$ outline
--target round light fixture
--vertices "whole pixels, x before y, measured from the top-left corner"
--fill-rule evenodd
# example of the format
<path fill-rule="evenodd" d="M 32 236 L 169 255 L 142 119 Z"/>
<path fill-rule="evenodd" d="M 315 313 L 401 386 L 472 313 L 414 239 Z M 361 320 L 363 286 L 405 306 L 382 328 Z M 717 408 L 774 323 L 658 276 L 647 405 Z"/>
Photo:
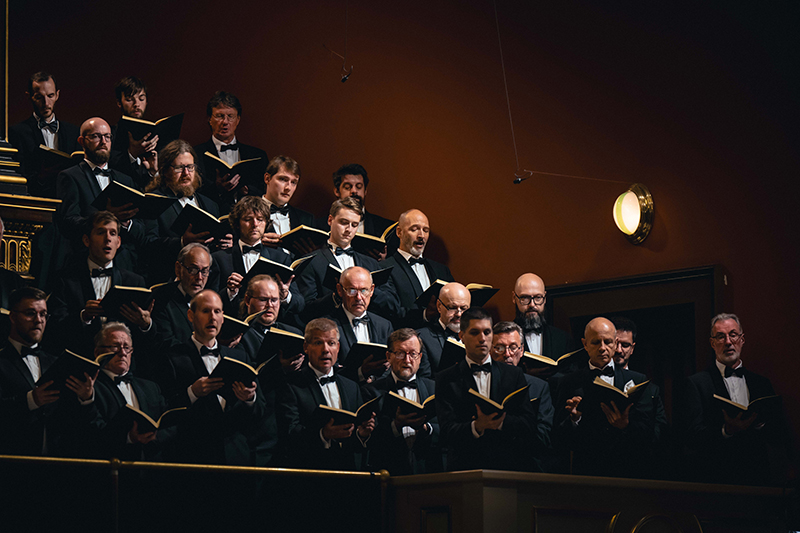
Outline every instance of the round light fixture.
<path fill-rule="evenodd" d="M 613 217 L 616 225 L 631 243 L 636 244 L 643 242 L 648 235 L 652 227 L 654 211 L 654 206 L 651 194 L 645 185 L 637 183 L 633 185 L 616 199 L 613 211 Z"/>

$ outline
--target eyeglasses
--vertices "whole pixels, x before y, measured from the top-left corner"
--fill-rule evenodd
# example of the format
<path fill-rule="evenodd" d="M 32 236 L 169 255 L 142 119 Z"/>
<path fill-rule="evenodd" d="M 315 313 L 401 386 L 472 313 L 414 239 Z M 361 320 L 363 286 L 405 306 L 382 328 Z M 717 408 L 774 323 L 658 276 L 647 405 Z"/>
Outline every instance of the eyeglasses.
<path fill-rule="evenodd" d="M 172 165 L 171 167 L 175 173 L 180 174 L 181 174 L 185 171 L 190 172 L 188 173 L 194 172 L 196 168 L 196 164 L 188 164 L 184 165 Z"/>
<path fill-rule="evenodd" d="M 437 298 L 437 299 L 445 309 L 452 312 L 452 311 L 456 311 L 457 312 L 462 313 L 469 309 L 469 306 L 455 306 L 451 307 L 445 304 L 441 299 Z"/>
<path fill-rule="evenodd" d="M 540 305 L 546 300 L 546 295 L 540 295 L 542 294 L 532 296 L 528 295 L 518 295 L 514 293 L 515 297 L 518 299 L 521 304 L 525 305 L 529 305 L 533 301 L 535 305 Z"/>
<path fill-rule="evenodd" d="M 743 337 L 743 333 L 739 333 L 734 331 L 727 334 L 723 333 L 718 333 L 711 338 L 718 342 L 724 342 L 726 338 L 730 339 L 731 343 L 735 343 L 739 341 Z"/>
<path fill-rule="evenodd" d="M 226 118 L 230 121 L 232 121 L 238 118 L 238 113 L 236 114 L 232 114 L 216 113 L 212 115 L 213 120 L 222 121 L 226 119 Z"/>
<path fill-rule="evenodd" d="M 372 292 L 372 288 L 363 288 L 359 289 L 355 288 L 346 288 L 342 287 L 345 294 L 351 297 L 355 297 L 360 294 L 363 298 L 369 296 Z"/>
<path fill-rule="evenodd" d="M 196 276 L 200 275 L 202 277 L 207 277 L 210 272 L 210 267 L 200 268 L 193 266 L 188 267 L 182 263 L 178 263 L 192 276 Z"/>
<path fill-rule="evenodd" d="M 396 359 L 400 360 L 404 360 L 408 357 L 415 361 L 421 358 L 421 352 L 417 351 L 407 351 L 409 352 L 401 351 L 390 351 L 389 353 Z"/>
<path fill-rule="evenodd" d="M 121 353 L 125 355 L 129 355 L 133 353 L 133 347 L 129 345 L 101 345 L 100 347 L 107 351 L 105 352 Z"/>
<path fill-rule="evenodd" d="M 511 345 L 507 346 L 498 344 L 492 347 L 491 351 L 499 355 L 503 355 L 507 352 L 510 354 L 514 354 L 518 352 L 523 347 L 518 345 Z"/>
<path fill-rule="evenodd" d="M 111 141 L 112 137 L 111 133 L 103 134 L 99 133 L 90 134 L 84 135 L 84 138 L 88 139 L 95 142 L 99 142 L 101 139 L 107 141 Z"/>
<path fill-rule="evenodd" d="M 265 303 L 270 306 L 275 306 L 280 304 L 280 300 L 279 298 L 269 297 L 261 297 L 251 296 L 252 299 Z"/>
<path fill-rule="evenodd" d="M 49 319 L 51 315 L 47 311 L 42 311 L 38 312 L 32 309 L 29 309 L 24 311 L 15 310 L 11 311 L 20 314 L 28 320 L 33 320 L 38 317 L 40 319 L 45 321 Z"/>

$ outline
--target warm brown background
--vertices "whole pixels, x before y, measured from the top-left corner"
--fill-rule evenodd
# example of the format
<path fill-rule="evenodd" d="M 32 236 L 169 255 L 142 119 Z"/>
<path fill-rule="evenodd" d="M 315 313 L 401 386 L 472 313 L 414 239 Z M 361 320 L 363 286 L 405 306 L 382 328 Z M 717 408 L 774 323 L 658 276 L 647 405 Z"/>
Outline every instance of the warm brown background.
<path fill-rule="evenodd" d="M 294 204 L 321 215 L 332 199 L 330 173 L 343 163 L 361 162 L 373 178 L 368 197 L 369 210 L 393 218 L 410 206 L 425 210 L 436 235 L 428 254 L 447 261 L 458 280 L 489 283 L 503 290 L 496 300 L 501 316 L 512 317 L 509 292 L 518 273 L 535 270 L 550 286 L 719 263 L 729 272 L 729 299 L 747 329 L 746 365 L 771 377 L 785 397 L 796 428 L 800 406 L 794 387 L 800 368 L 797 351 L 798 291 L 797 140 L 797 4 L 732 2 L 738 6 L 678 8 L 629 3 L 611 8 L 592 1 L 550 8 L 500 0 L 498 6 L 520 165 L 534 170 L 620 181 L 615 183 L 540 176 L 512 186 L 515 162 L 504 92 L 493 7 L 490 0 L 457 0 L 385 2 L 350 0 L 348 63 L 356 67 L 348 83 L 339 82 L 341 62 L 322 47 L 344 52 L 344 1 L 265 2 L 261 1 L 17 2 L 11 1 L 9 100 L 11 124 L 25 118 L 30 108 L 23 94 L 27 75 L 42 68 L 54 73 L 61 91 L 57 117 L 77 123 L 96 114 L 115 122 L 119 115 L 111 88 L 123 76 L 134 74 L 148 82 L 151 120 L 185 111 L 184 137 L 195 145 L 208 137 L 204 105 L 217 88 L 237 93 L 245 108 L 238 139 L 299 160 L 304 172 Z M 645 182 L 656 200 L 656 221 L 650 238 L 641 246 L 631 246 L 612 224 L 612 201 L 632 182 Z"/>

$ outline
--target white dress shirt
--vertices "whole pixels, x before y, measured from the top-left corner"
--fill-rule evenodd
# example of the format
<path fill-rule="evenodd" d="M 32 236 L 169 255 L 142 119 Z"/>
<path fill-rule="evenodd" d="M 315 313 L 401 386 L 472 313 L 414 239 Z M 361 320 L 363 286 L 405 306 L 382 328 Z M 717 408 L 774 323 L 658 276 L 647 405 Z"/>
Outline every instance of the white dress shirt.
<path fill-rule="evenodd" d="M 417 277 L 422 287 L 423 291 L 427 290 L 431 284 L 427 271 L 422 264 L 417 263 L 410 266 L 412 270 Z M 408 262 L 412 256 L 411 254 L 403 250 L 398 249 L 398 251 Z M 422 256 L 419 257 L 421 260 Z"/>
<path fill-rule="evenodd" d="M 213 372 L 222 357 L 211 354 L 206 355 L 202 355 L 201 359 L 209 375 Z M 199 399 L 193 392 L 191 384 L 188 388 L 188 395 L 191 403 L 193 404 Z M 193 334 L 191 339 L 199 354 L 201 348 L 205 346 L 196 339 Z M 223 410 L 226 408 L 226 399 L 219 395 L 216 395 Z M 217 340 L 215 338 L 213 345 L 208 349 L 218 349 L 219 347 Z"/>
<path fill-rule="evenodd" d="M 201 208 L 198 204 L 197 199 L 195 195 L 190 196 L 192 197 L 187 197 L 185 196 L 178 199 L 179 203 L 183 209 L 187 204 L 190 204 L 197 208 Z"/>
<path fill-rule="evenodd" d="M 272 225 L 272 230 L 279 235 L 283 235 L 291 230 L 291 226 L 289 214 L 283 214 L 279 212 L 270 213 L 270 218 Z M 271 202 L 264 195 L 264 199 L 269 206 L 276 205 Z M 283 207 L 282 205 L 277 207 Z"/>
<path fill-rule="evenodd" d="M 476 390 L 483 396 L 490 398 L 491 386 L 491 372 L 481 372 L 472 373 L 476 386 Z M 483 433 L 478 433 L 475 426 L 475 421 L 473 420 L 471 424 L 471 429 L 474 437 L 479 438 L 483 436 Z M 491 364 L 491 356 L 487 355 L 485 359 L 480 363 L 477 364 L 481 365 L 486 364 L 487 362 Z M 467 366 L 476 364 L 466 355 Z M 500 428 L 502 430 L 502 424 Z"/>
<path fill-rule="evenodd" d="M 240 161 L 240 157 L 239 150 L 222 150 L 222 146 L 236 145 L 237 141 L 235 137 L 228 143 L 224 143 L 212 135 L 212 140 L 221 159 L 231 166 L 235 163 Z"/>
<path fill-rule="evenodd" d="M 41 365 L 38 356 L 32 355 L 29 354 L 22 359 L 29 370 L 35 384 L 41 377 Z M 32 411 L 39 408 L 33 399 L 32 391 L 27 392 L 27 402 L 28 408 Z M 21 354 L 23 346 L 22 344 L 13 339 L 9 338 L 11 344 L 16 349 L 18 354 Z M 38 343 L 29 347 L 34 350 L 38 347 Z"/>
<path fill-rule="evenodd" d="M 99 265 L 90 259 L 87 258 L 87 262 L 90 273 L 91 282 L 94 289 L 95 297 L 96 300 L 102 300 L 110 289 L 112 282 L 112 276 L 91 277 L 91 270 L 100 268 L 107 269 L 113 267 L 113 260 L 104 266 Z"/>
<path fill-rule="evenodd" d="M 542 334 L 540 333 L 530 332 L 525 333 L 525 340 L 528 347 L 528 351 L 534 354 L 543 355 L 542 350 L 543 349 Z"/>
<path fill-rule="evenodd" d="M 334 257 L 342 271 L 348 268 L 355 266 L 354 257 L 344 253 L 336 256 L 335 250 L 339 246 L 331 241 L 329 241 L 328 244 Z M 346 250 L 352 249 L 352 246 L 347 246 L 349 247 L 343 248 Z"/>
<path fill-rule="evenodd" d="M 371 342 L 369 335 L 368 325 L 364 322 L 360 322 L 357 326 L 353 326 L 353 318 L 361 318 L 365 317 L 367 313 L 366 310 L 360 317 L 356 317 L 348 310 L 343 306 L 342 308 L 346 315 L 348 319 L 350 325 L 354 332 L 357 342 Z"/>
<path fill-rule="evenodd" d="M 102 175 L 94 174 L 94 171 L 98 166 L 92 162 L 85 158 L 84 160 L 90 168 L 90 170 L 93 174 L 102 191 L 109 185 L 110 181 L 110 176 L 106 176 Z M 102 169 L 109 170 L 108 163 L 103 163 L 105 164 L 99 166 Z"/>
<path fill-rule="evenodd" d="M 42 128 L 40 130 L 44 138 L 45 144 L 48 148 L 54 149 L 58 149 L 58 144 L 57 133 L 51 132 L 49 128 Z M 37 129 L 38 127 L 38 123 L 42 120 L 35 112 L 33 115 L 37 122 Z M 48 124 L 56 120 L 55 114 L 53 114 L 47 122 Z"/>
<path fill-rule="evenodd" d="M 418 389 L 406 387 L 404 387 L 397 390 L 397 394 L 416 403 L 421 403 Z M 404 426 L 402 429 L 402 434 L 409 449 L 411 449 L 416 439 L 416 430 L 408 426 Z M 393 433 L 396 437 L 401 435 L 401 433 L 396 426 L 393 419 L 391 426 Z M 401 380 L 392 371 L 391 375 L 395 383 Z M 407 381 L 410 382 L 416 382 L 416 374 Z"/>
<path fill-rule="evenodd" d="M 122 381 L 115 385 L 120 391 L 125 399 L 127 404 L 137 409 L 140 409 L 138 399 L 130 383 Z M 113 381 L 118 375 L 106 369 L 101 370 Z"/>
<path fill-rule="evenodd" d="M 741 405 L 748 406 L 750 402 L 749 399 L 749 392 L 744 375 L 740 377 L 739 376 L 733 375 L 729 377 L 725 377 L 725 365 L 715 360 L 718 369 L 723 379 L 726 388 L 732 401 Z M 740 360 L 739 363 L 735 368 L 739 368 L 743 365 Z"/>

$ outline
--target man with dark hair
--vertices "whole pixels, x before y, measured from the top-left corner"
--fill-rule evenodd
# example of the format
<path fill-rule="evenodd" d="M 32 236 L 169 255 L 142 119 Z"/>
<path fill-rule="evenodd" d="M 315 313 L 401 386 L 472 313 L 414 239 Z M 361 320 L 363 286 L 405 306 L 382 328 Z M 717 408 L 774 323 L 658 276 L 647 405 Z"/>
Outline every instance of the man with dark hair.
<path fill-rule="evenodd" d="M 370 272 L 378 269 L 378 264 L 375 260 L 352 249 L 351 243 L 362 216 L 361 205 L 357 200 L 350 198 L 333 202 L 328 219 L 331 227 L 329 240 L 326 246 L 314 252 L 314 256 L 302 272 L 297 282 L 305 301 L 304 319 L 309 320 L 318 317 L 332 314 L 335 308 L 341 304 L 339 297 L 329 288 L 323 285 L 330 264 L 342 271 L 352 266 L 364 267 Z"/>
<path fill-rule="evenodd" d="M 370 343 L 385 344 L 392 331 L 391 323 L 386 319 L 367 310 L 375 289 L 370 271 L 362 267 L 354 266 L 345 269 L 341 274 L 336 287 L 341 304 L 330 316 L 335 320 L 339 328 L 340 350 L 341 357 L 338 363 L 345 368 L 341 372 L 352 380 L 362 383 L 372 376 L 381 376 L 389 366 L 389 361 L 382 357 L 368 356 L 359 367 L 349 358 L 352 347 L 357 343 Z"/>
<path fill-rule="evenodd" d="M 88 219 L 83 239 L 83 245 L 88 252 L 61 271 L 55 288 L 49 300 L 53 317 L 47 340 L 60 348 L 66 347 L 83 356 L 92 353 L 94 347 L 93 338 L 100 329 L 107 315 L 100 302 L 111 288 L 118 285 L 129 287 L 145 287 L 144 278 L 121 267 L 115 259 L 120 245 L 120 223 L 113 213 L 106 211 L 95 211 Z M 144 310 L 134 303 L 122 309 L 123 317 L 142 331 L 149 330 L 153 324 L 149 314 L 153 307 Z"/>
<path fill-rule="evenodd" d="M 357 427 L 353 424 L 334 425 L 334 419 L 320 416 L 320 405 L 355 412 L 363 403 L 361 391 L 356 383 L 334 372 L 339 350 L 338 329 L 336 323 L 329 319 L 319 318 L 308 323 L 305 330 L 304 350 L 308 358 L 308 363 L 295 378 L 288 382 L 278 393 L 277 416 L 281 442 L 288 466 L 328 470 L 357 470 L 361 454 L 365 452 L 367 443 L 375 427 L 375 413 Z"/>
<path fill-rule="evenodd" d="M 262 240 L 270 214 L 269 207 L 263 198 L 255 196 L 246 196 L 234 205 L 228 219 L 232 228 L 235 244 L 230 248 L 214 252 L 209 287 L 221 295 L 226 313 L 234 317 L 241 301 L 241 285 L 251 268 L 262 258 L 287 265 L 291 265 L 291 257 L 283 251 L 263 245 Z M 300 313 L 304 306 L 303 296 L 293 283 L 294 275 L 285 280 L 276 279 L 280 288 L 281 304 L 284 314 L 289 313 L 293 315 Z"/>
<path fill-rule="evenodd" d="M 471 300 L 471 295 L 464 285 L 456 282 L 451 282 L 442 287 L 436 300 L 436 308 L 438 312 L 438 319 L 427 324 L 418 330 L 419 335 L 424 347 L 422 360 L 419 371 L 419 375 L 424 377 L 435 376 L 441 371 L 458 362 L 453 360 L 447 361 L 442 361 L 442 352 L 449 337 L 457 341 L 460 328 L 460 319 L 463 312 L 470 308 Z"/>
<path fill-rule="evenodd" d="M 391 373 L 364 387 L 364 396 L 370 398 L 382 395 L 378 408 L 378 421 L 371 450 L 370 465 L 374 470 L 386 469 L 393 475 L 424 474 L 443 470 L 442 457 L 438 446 L 439 426 L 435 417 L 430 420 L 414 414 L 404 414 L 397 402 L 388 393 L 393 392 L 407 399 L 420 404 L 435 393 L 435 383 L 431 380 L 417 375 L 422 355 L 422 345 L 419 337 L 413 329 L 404 328 L 393 332 L 388 339 L 386 356 L 391 368 Z"/>
<path fill-rule="evenodd" d="M 112 142 L 110 163 L 111 167 L 133 178 L 139 189 L 143 190 L 152 179 L 158 168 L 157 152 L 158 136 L 146 135 L 143 139 L 136 140 L 126 128 L 120 129 L 121 121 L 112 128 Z M 128 76 L 119 81 L 114 88 L 117 104 L 121 111 L 123 116 L 136 119 L 143 119 L 147 104 L 147 88 L 143 81 L 134 76 Z"/>
<path fill-rule="evenodd" d="M 240 143 L 236 140 L 236 131 L 242 115 L 242 107 L 238 98 L 232 94 L 224 91 L 217 91 L 208 102 L 206 111 L 212 135 L 208 141 L 196 146 L 195 150 L 201 159 L 198 163 L 203 177 L 203 192 L 218 203 L 226 213 L 235 202 L 235 193 L 241 178 L 238 174 L 215 172 L 213 176 L 208 173 L 202 160 L 203 153 L 207 152 L 221 159 L 230 165 L 243 160 L 261 158 L 265 170 L 268 160 L 266 152 L 258 148 Z M 258 179 L 243 184 L 247 189 L 246 194 L 257 195 L 264 195 L 264 186 Z"/>
<path fill-rule="evenodd" d="M 616 344 L 616 331 L 612 322 L 599 316 L 588 323 L 582 340 L 590 360 L 585 367 L 567 375 L 561 385 L 556 415 L 556 424 L 564 443 L 573 453 L 573 474 L 624 477 L 645 477 L 652 467 L 652 455 L 659 433 L 658 428 L 667 424 L 663 409 L 658 413 L 654 407 L 661 404 L 652 397 L 659 391 L 654 387 L 645 389 L 640 398 L 623 409 L 619 409 L 613 400 L 610 404 L 600 401 L 599 393 L 601 386 L 593 383 L 597 378 L 623 392 L 647 380 L 646 375 L 617 367 L 613 360 Z"/>
<path fill-rule="evenodd" d="M 534 410 L 537 414 L 536 431 L 537 438 L 526 448 L 523 458 L 524 463 L 520 465 L 520 469 L 542 472 L 547 470 L 548 457 L 551 441 L 551 434 L 554 415 L 554 411 L 549 387 L 546 381 L 531 375 L 525 374 L 525 378 L 529 386 L 528 392 L 531 401 L 536 400 Z M 517 323 L 504 321 L 494 325 L 493 329 L 492 346 L 490 351 L 492 359 L 496 362 L 517 367 L 524 353 L 521 328 Z"/>
<path fill-rule="evenodd" d="M 83 238 L 88 218 L 99 209 L 91 205 L 111 181 L 116 181 L 128 187 L 137 188 L 130 177 L 108 167 L 111 143 L 111 133 L 107 122 L 101 118 L 96 117 L 86 120 L 81 127 L 81 134 L 78 141 L 85 151 L 85 159 L 78 164 L 60 173 L 57 178 L 57 193 L 62 202 L 56 212 L 55 221 L 61 234 L 71 242 L 73 255 L 80 256 L 83 249 Z M 139 251 L 153 238 L 146 225 L 140 220 L 133 218 L 138 211 L 129 204 L 114 207 L 109 200 L 105 208 L 116 216 L 119 221 L 122 246 L 116 258 L 118 266 L 132 271 L 136 269 Z"/>
<path fill-rule="evenodd" d="M 54 389 L 52 381 L 36 385 L 41 376 L 55 360 L 55 357 L 43 351 L 40 346 L 48 318 L 46 295 L 39 289 L 27 287 L 13 291 L 9 299 L 10 333 L 0 354 L 0 412 L 2 416 L 4 429 L 0 435 L 0 453 L 20 455 L 44 455 L 52 449 L 56 434 L 52 427 L 55 403 L 59 399 L 60 391 Z"/>
<path fill-rule="evenodd" d="M 256 382 L 247 383 L 235 382 L 231 384 L 231 393 L 224 396 L 216 394 L 225 384 L 222 379 L 209 377 L 222 358 L 226 357 L 245 362 L 246 356 L 243 352 L 218 345 L 217 337 L 224 321 L 221 300 L 215 292 L 205 289 L 192 298 L 187 315 L 192 324 L 193 333 L 190 338 L 173 347 L 167 355 L 170 371 L 169 379 L 165 379 L 174 406 L 187 406 L 190 411 L 184 423 L 179 425 L 175 459 L 181 462 L 248 466 L 254 464 L 247 436 L 250 427 L 265 415 L 264 395 L 259 393 Z"/>
<path fill-rule="evenodd" d="M 636 342 L 636 324 L 630 319 L 623 317 L 612 317 L 611 320 L 615 327 L 616 331 L 616 338 L 617 344 L 614 359 L 615 365 L 628 370 L 629 360 L 635 348 Z"/>
<path fill-rule="evenodd" d="M 525 387 L 527 383 L 523 372 L 517 367 L 492 361 L 490 350 L 492 343 L 492 319 L 483 309 L 474 307 L 462 313 L 459 336 L 466 348 L 466 357 L 456 365 L 440 372 L 436 379 L 436 409 L 441 431 L 442 446 L 449 450 L 447 470 L 495 469 L 515 470 L 524 465 L 524 452 L 523 443 L 529 443 L 536 437 L 536 415 L 527 399 L 508 409 L 502 415 L 484 413 L 473 399 L 470 388 L 500 404 L 511 393 Z"/>
<path fill-rule="evenodd" d="M 27 179 L 28 192 L 33 196 L 41 196 L 51 198 L 58 198 L 56 191 L 56 170 L 43 168 L 39 147 L 43 145 L 70 154 L 79 149 L 78 142 L 79 131 L 77 126 L 66 122 L 57 120 L 55 116 L 55 106 L 60 94 L 52 75 L 43 71 L 33 73 L 28 82 L 26 94 L 30 99 L 33 109 L 33 115 L 20 123 L 10 127 L 8 131 L 8 141 L 19 151 L 20 171 Z"/>
<path fill-rule="evenodd" d="M 787 463 L 788 435 L 782 410 L 779 405 L 762 413 L 740 414 L 732 418 L 721 407 L 722 403 L 714 399 L 716 395 L 745 406 L 757 399 L 776 395 L 770 380 L 744 367 L 741 354 L 745 339 L 742 324 L 735 314 L 721 313 L 712 318 L 711 325 L 710 342 L 715 354 L 715 362 L 711 367 L 687 378 L 683 410 L 686 423 L 685 442 L 688 448 L 692 480 L 717 483 L 757 485 L 782 485 L 785 480 Z"/>
<path fill-rule="evenodd" d="M 420 328 L 435 317 L 427 316 L 427 312 L 432 312 L 434 308 L 428 310 L 418 308 L 416 300 L 430 285 L 438 279 L 449 282 L 455 281 L 449 267 L 422 256 L 430 235 L 430 228 L 428 220 L 424 213 L 416 209 L 411 209 L 400 215 L 396 233 L 400 241 L 398 249 L 392 256 L 380 263 L 380 268 L 393 267 L 389 280 L 385 285 L 384 290 L 388 297 L 376 303 L 376 311 L 393 321 L 395 328 L 406 327 Z"/>
<path fill-rule="evenodd" d="M 273 158 L 269 163 L 264 175 L 265 191 L 263 198 L 267 201 L 270 211 L 270 223 L 264 238 L 264 243 L 273 246 L 277 244 L 281 235 L 302 225 L 313 226 L 313 215 L 288 204 L 295 192 L 301 176 L 300 166 L 294 159 L 281 155 Z M 313 247 L 308 245 L 304 248 L 291 251 L 298 255 L 304 255 L 313 251 Z"/>

